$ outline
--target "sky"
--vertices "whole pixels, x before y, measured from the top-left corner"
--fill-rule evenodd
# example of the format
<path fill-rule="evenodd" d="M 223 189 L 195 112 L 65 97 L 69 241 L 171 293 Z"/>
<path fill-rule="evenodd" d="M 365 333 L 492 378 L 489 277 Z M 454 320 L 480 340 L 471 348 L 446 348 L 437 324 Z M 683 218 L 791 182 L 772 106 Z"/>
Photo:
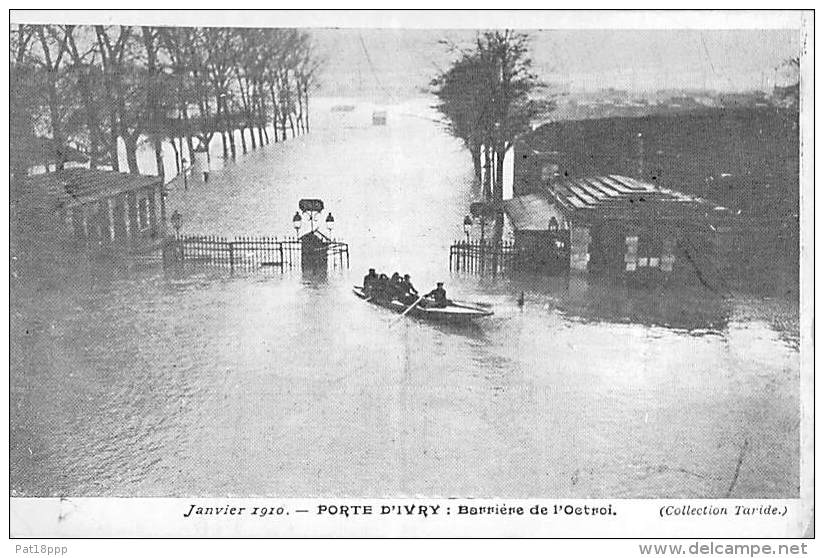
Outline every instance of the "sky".
<path fill-rule="evenodd" d="M 787 82 L 787 77 L 778 69 L 786 59 L 799 56 L 800 36 L 796 30 L 549 30 L 529 31 L 534 69 L 541 79 L 562 90 L 595 90 L 610 87 L 640 92 L 674 88 L 694 88 L 724 91 L 769 90 L 776 83 Z M 419 94 L 438 71 L 447 67 L 455 55 L 443 41 L 459 45 L 470 45 L 477 32 L 471 30 L 397 29 L 311 29 L 313 40 L 325 63 L 320 79 L 321 92 L 325 95 L 382 98 L 403 98 Z"/>

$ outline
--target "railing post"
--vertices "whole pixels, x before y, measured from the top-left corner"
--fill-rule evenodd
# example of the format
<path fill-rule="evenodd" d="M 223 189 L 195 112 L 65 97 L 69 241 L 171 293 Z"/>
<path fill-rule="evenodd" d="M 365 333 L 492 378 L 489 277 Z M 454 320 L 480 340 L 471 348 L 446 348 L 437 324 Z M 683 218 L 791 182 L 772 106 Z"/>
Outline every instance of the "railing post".
<path fill-rule="evenodd" d="M 231 242 L 227 243 L 229 244 L 229 251 L 230 269 L 233 270 L 234 268 L 234 242 L 229 241 Z"/>

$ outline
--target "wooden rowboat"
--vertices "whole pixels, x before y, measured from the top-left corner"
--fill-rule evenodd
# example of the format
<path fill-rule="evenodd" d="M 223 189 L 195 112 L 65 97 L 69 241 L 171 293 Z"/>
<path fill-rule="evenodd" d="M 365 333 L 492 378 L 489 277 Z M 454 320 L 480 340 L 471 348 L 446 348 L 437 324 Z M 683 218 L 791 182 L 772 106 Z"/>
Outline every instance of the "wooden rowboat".
<path fill-rule="evenodd" d="M 480 305 L 464 301 L 450 300 L 448 306 L 441 308 L 437 308 L 416 306 L 409 311 L 408 315 L 423 319 L 438 321 L 465 322 L 475 319 L 493 315 L 492 311 Z M 410 305 L 397 300 L 388 301 L 369 298 L 362 287 L 354 286 L 353 291 L 356 296 L 378 306 L 383 307 L 398 313 L 403 313 L 409 310 Z"/>

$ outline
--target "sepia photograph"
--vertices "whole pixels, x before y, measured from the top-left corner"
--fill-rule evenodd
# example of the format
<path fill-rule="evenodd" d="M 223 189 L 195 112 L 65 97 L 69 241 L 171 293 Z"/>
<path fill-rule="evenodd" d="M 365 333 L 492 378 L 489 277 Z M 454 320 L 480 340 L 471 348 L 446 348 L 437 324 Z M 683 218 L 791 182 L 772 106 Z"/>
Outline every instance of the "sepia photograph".
<path fill-rule="evenodd" d="M 11 11 L 9 33 L 9 445 L 11 536 L 260 536 L 256 525 L 270 525 L 264 535 L 452 536 L 450 521 L 467 537 L 506 533 L 468 516 L 500 521 L 517 504 L 525 515 L 603 515 L 631 521 L 629 505 L 648 506 L 662 530 L 668 516 L 742 520 L 729 535 L 812 536 L 812 12 L 692 12 L 686 20 L 676 13 L 552 12 L 349 13 L 82 11 Z M 334 523 L 342 512 L 389 516 L 432 514 L 444 530 Z M 106 511 L 108 501 L 165 511 L 140 529 Z M 608 519 L 592 518 L 575 529 L 620 535 Z M 709 521 L 677 524 L 683 535 L 699 536 Z M 216 517 L 235 509 L 243 516 L 283 515 L 283 521 Z"/>

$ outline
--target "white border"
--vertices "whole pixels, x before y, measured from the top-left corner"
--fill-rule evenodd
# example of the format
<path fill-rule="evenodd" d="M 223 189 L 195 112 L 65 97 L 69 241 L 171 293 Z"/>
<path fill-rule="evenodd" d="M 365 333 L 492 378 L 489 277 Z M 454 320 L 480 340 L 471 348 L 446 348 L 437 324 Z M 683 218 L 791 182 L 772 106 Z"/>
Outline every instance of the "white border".
<path fill-rule="evenodd" d="M 814 209 L 812 205 L 813 168 L 811 158 L 814 139 L 810 114 L 812 101 L 813 39 L 812 15 L 799 12 L 698 12 L 690 11 L 646 12 L 633 11 L 585 12 L 570 11 L 543 13 L 516 11 L 476 12 L 319 11 L 185 12 L 176 11 L 60 12 L 13 11 L 10 15 L 12 22 L 42 22 L 46 19 L 77 23 L 98 23 L 105 20 L 138 24 L 260 26 L 399 28 L 436 28 L 449 29 L 499 27 L 530 29 L 722 29 L 761 29 L 798 28 L 804 31 L 805 54 L 802 59 L 801 118 L 802 153 L 801 166 L 802 193 L 801 310 L 802 499 L 784 502 L 788 507 L 788 521 L 738 521 L 674 520 L 660 523 L 655 512 L 665 500 L 607 500 L 623 511 L 619 522 L 611 523 L 577 519 L 542 523 L 476 519 L 457 528 L 452 522 L 433 521 L 424 525 L 407 521 L 387 523 L 369 518 L 348 524 L 334 521 L 284 523 L 273 527 L 228 521 L 181 523 L 181 509 L 191 499 L 127 499 L 105 498 L 72 499 L 79 512 L 58 523 L 53 511 L 62 504 L 55 499 L 14 499 L 10 506 L 17 536 L 195 536 L 395 536 L 648 537 L 736 537 L 755 535 L 762 537 L 799 537 L 809 533 L 812 510 L 812 356 L 812 307 L 808 302 L 813 290 L 812 271 Z M 695 505 L 735 505 L 733 500 L 700 500 Z M 325 499 L 302 502 L 306 506 L 336 501 Z M 37 532 L 25 528 L 30 519 L 38 522 Z M 635 546 L 626 546 L 631 555 L 639 555 Z M 566 500 L 546 500 L 547 504 L 574 502 Z M 614 553 L 615 545 L 599 547 Z M 666 502 L 681 504 L 691 501 L 674 500 Z M 4 349 L 8 351 L 8 336 L 6 331 Z M 3 458 L 8 471 L 8 451 Z M 8 449 L 7 430 L 2 434 Z M 8 154 L 2 151 L 6 166 Z M 529 500 L 530 505 L 542 500 Z"/>

